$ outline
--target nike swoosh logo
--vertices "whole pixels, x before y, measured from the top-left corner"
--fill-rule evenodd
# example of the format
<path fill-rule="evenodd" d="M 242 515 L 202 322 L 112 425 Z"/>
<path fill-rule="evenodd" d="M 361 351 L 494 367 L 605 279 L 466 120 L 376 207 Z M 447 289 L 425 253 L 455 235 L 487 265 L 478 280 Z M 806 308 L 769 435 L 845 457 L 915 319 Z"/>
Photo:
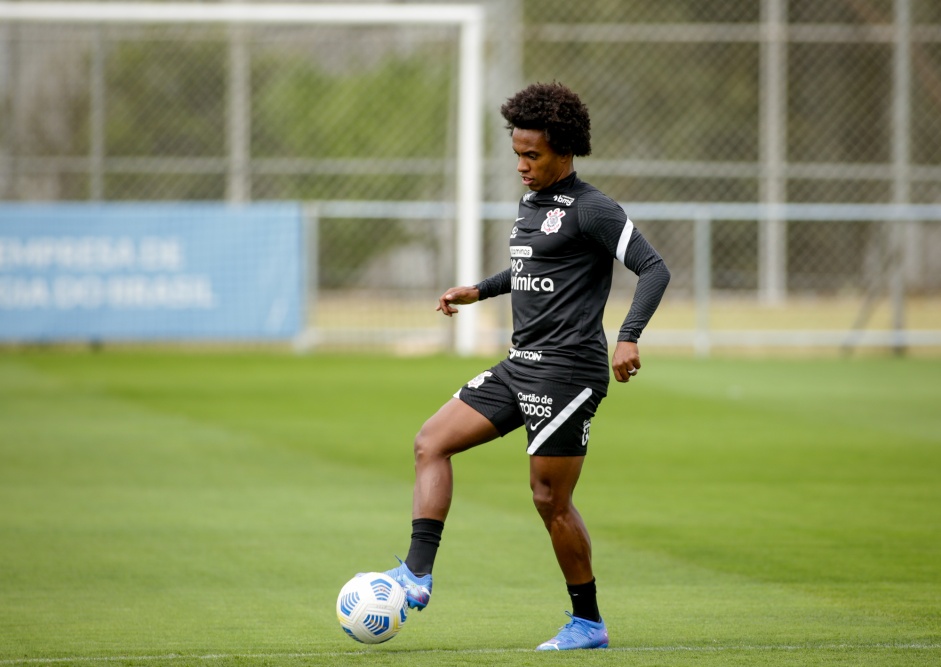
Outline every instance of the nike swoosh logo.
<path fill-rule="evenodd" d="M 530 430 L 534 431 L 540 426 L 543 421 L 545 421 L 545 417 L 538 422 L 530 425 Z"/>
<path fill-rule="evenodd" d="M 524 219 L 524 217 L 520 217 L 516 218 L 516 220 L 517 222 Z"/>

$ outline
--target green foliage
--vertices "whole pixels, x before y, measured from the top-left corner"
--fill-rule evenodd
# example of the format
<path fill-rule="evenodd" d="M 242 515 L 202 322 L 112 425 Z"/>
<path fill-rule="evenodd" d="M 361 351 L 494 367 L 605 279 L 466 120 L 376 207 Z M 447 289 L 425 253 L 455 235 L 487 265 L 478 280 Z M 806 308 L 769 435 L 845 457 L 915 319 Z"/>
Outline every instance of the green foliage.
<path fill-rule="evenodd" d="M 429 159 L 436 162 L 450 151 L 448 113 L 451 96 L 449 71 L 438 64 L 427 54 L 400 59 L 392 58 L 373 68 L 341 75 L 327 73 L 299 60 L 256 58 L 253 70 L 255 108 L 253 123 L 253 155 L 258 158 L 333 160 L 358 159 L 366 162 L 366 171 L 344 176 L 342 166 L 332 173 L 280 177 L 268 187 L 260 182 L 259 188 L 268 198 L 306 200 L 344 199 L 435 200 L 446 196 L 452 175 L 437 171 L 427 176 L 369 169 L 368 162 L 374 159 Z M 415 239 L 405 224 L 396 220 L 369 221 L 333 220 L 321 224 L 319 267 L 323 287 L 342 286 L 355 278 L 360 268 L 378 254 Z"/>
<path fill-rule="evenodd" d="M 374 69 L 340 75 L 332 75 L 312 67 L 304 61 L 258 59 L 254 66 L 253 80 L 257 81 L 253 150 L 258 157 L 279 156 L 312 156 L 324 158 L 362 157 L 439 157 L 445 154 L 448 106 L 450 93 L 448 72 L 427 65 L 427 56 L 415 56 L 405 59 L 390 59 Z"/>
<path fill-rule="evenodd" d="M 316 200 L 323 199 L 442 199 L 449 190 L 453 175 L 439 171 L 440 160 L 454 149 L 448 137 L 451 73 L 447 55 L 432 51 L 384 59 L 375 66 L 330 74 L 310 58 L 260 50 L 252 58 L 252 130 L 251 149 L 252 159 L 307 160 L 309 165 L 336 161 L 337 167 L 272 177 L 261 174 L 253 176 L 253 196 L 258 199 Z M 112 47 L 108 60 L 107 153 L 112 156 L 145 156 L 207 158 L 221 164 L 226 152 L 228 46 L 224 40 L 122 42 Z M 370 242 L 357 242 L 362 236 L 360 226 L 345 220 L 324 225 L 319 239 L 321 271 L 327 287 L 346 284 L 375 255 L 415 238 L 400 221 L 385 220 L 376 228 L 382 232 Z M 111 199 L 225 199 L 227 177 L 216 166 L 201 174 L 122 173 L 109 176 L 106 189 Z M 369 169 L 369 160 L 381 159 L 426 161 L 435 167 L 425 176 L 415 176 L 412 170 Z M 342 161 L 352 159 L 360 161 L 352 172 Z"/>
<path fill-rule="evenodd" d="M 367 169 L 344 179 L 342 167 L 314 178 L 303 175 L 280 179 L 278 191 L 269 197 L 310 200 L 325 199 L 419 199 L 441 197 L 445 175 L 437 173 L 427 178 L 368 169 L 369 159 L 441 159 L 449 153 L 449 105 L 451 96 L 449 71 L 434 63 L 434 55 L 423 54 L 400 59 L 391 58 L 377 67 L 354 73 L 329 74 L 301 60 L 257 58 L 254 67 L 253 155 L 258 158 L 338 160 L 356 158 L 367 161 Z"/>
<path fill-rule="evenodd" d="M 222 157 L 225 151 L 226 53 L 225 43 L 216 41 L 143 41 L 118 43 L 109 55 L 107 76 L 108 100 L 106 135 L 106 151 L 110 156 Z"/>
<path fill-rule="evenodd" d="M 439 160 L 453 150 L 448 138 L 451 73 L 446 55 L 431 52 L 384 59 L 379 65 L 336 74 L 326 72 L 315 60 L 282 53 L 275 57 L 262 50 L 252 61 L 252 159 L 303 160 L 319 161 L 378 158 Z M 119 42 L 108 53 L 106 151 L 109 156 L 225 159 L 227 147 L 228 45 L 224 39 Z M 358 169 L 353 173 L 341 166 L 311 175 L 302 172 L 267 182 L 260 173 L 257 199 L 413 199 L 440 198 L 448 177 L 436 169 L 426 177 Z M 210 199 L 223 198 L 218 163 L 207 174 L 217 179 L 212 183 L 185 175 L 154 184 L 149 173 L 135 181 L 132 173 L 110 179 L 110 189 L 129 199 L 155 198 Z"/>

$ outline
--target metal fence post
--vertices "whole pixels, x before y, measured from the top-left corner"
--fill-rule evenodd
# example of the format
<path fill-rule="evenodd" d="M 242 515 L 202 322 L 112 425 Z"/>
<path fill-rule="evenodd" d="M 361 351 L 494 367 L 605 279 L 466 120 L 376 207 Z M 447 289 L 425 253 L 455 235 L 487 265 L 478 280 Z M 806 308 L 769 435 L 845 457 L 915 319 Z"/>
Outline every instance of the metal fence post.
<path fill-rule="evenodd" d="M 89 198 L 94 201 L 105 200 L 105 156 L 106 98 L 106 47 L 103 35 L 104 27 L 96 26 L 93 33 L 93 42 L 91 58 L 90 87 L 90 133 Z"/>
<path fill-rule="evenodd" d="M 316 203 L 307 203 L 302 205 L 302 246 L 301 250 L 303 263 L 302 274 L 302 279 L 305 283 L 302 287 L 302 293 L 306 298 L 304 313 L 305 321 L 302 331 L 297 335 L 294 341 L 294 348 L 296 352 L 306 352 L 317 346 L 319 334 L 319 324 L 318 315 L 320 290 L 319 275 L 320 209 Z"/>
<path fill-rule="evenodd" d="M 787 158 L 787 71 L 787 6 L 785 0 L 762 0 L 763 39 L 761 45 L 760 122 L 760 145 L 763 174 L 760 184 L 762 202 L 774 205 L 787 200 L 786 176 L 785 169 Z M 759 289 L 762 300 L 770 304 L 782 304 L 786 295 L 786 240 L 786 223 L 778 218 L 769 217 L 760 222 Z"/>
<path fill-rule="evenodd" d="M 229 68 L 227 137 L 228 159 L 227 200 L 233 203 L 243 203 L 251 200 L 250 159 L 251 109 L 250 55 L 249 57 L 247 27 L 242 25 L 231 25 L 229 29 Z"/>
<path fill-rule="evenodd" d="M 710 321 L 710 302 L 712 285 L 711 274 L 711 246 L 712 242 L 711 233 L 711 219 L 706 211 L 702 211 L 697 216 L 694 222 L 694 290 L 696 309 L 696 326 L 694 338 L 694 348 L 696 356 L 704 358 L 710 356 L 711 346 Z"/>
<path fill-rule="evenodd" d="M 892 145 L 893 167 L 893 199 L 896 204 L 907 204 L 910 200 L 911 126 L 911 9 L 910 0 L 895 0 L 895 28 L 892 117 L 893 121 Z M 906 238 L 917 223 L 910 221 L 896 221 L 892 223 L 889 275 L 892 325 L 895 336 L 893 350 L 896 355 L 904 354 L 905 304 L 909 254 Z"/>

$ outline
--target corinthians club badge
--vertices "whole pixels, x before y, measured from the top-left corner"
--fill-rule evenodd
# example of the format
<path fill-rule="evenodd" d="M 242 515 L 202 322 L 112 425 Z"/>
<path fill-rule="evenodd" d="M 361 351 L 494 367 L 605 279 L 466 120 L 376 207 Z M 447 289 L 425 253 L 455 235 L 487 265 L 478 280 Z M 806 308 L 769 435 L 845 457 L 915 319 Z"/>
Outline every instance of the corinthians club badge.
<path fill-rule="evenodd" d="M 559 207 L 553 210 L 548 212 L 546 220 L 541 225 L 541 231 L 548 235 L 548 234 L 557 233 L 561 227 L 561 218 L 567 214 L 562 210 Z"/>

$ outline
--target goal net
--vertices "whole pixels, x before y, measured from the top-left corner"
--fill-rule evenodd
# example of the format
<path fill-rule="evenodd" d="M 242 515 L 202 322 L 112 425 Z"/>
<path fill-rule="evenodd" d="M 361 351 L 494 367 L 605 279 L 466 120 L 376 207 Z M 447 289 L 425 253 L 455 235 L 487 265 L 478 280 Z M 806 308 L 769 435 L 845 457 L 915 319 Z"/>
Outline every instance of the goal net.
<path fill-rule="evenodd" d="M 406 4 L 0 3 L 0 200 L 19 202 L 226 202 L 236 204 L 303 201 L 308 223 L 305 244 L 308 304 L 305 341 L 346 342 L 355 346 L 401 339 L 404 345 L 453 343 L 460 353 L 474 350 L 477 325 L 473 308 L 461 314 L 453 342 L 447 324 L 424 314 L 443 287 L 480 280 L 480 209 L 481 189 L 483 9 L 476 5 Z M 415 200 L 429 203 L 421 214 L 396 217 Z M 189 210 L 194 228 L 199 230 L 198 208 Z M 221 242 L 207 235 L 206 246 Z"/>

